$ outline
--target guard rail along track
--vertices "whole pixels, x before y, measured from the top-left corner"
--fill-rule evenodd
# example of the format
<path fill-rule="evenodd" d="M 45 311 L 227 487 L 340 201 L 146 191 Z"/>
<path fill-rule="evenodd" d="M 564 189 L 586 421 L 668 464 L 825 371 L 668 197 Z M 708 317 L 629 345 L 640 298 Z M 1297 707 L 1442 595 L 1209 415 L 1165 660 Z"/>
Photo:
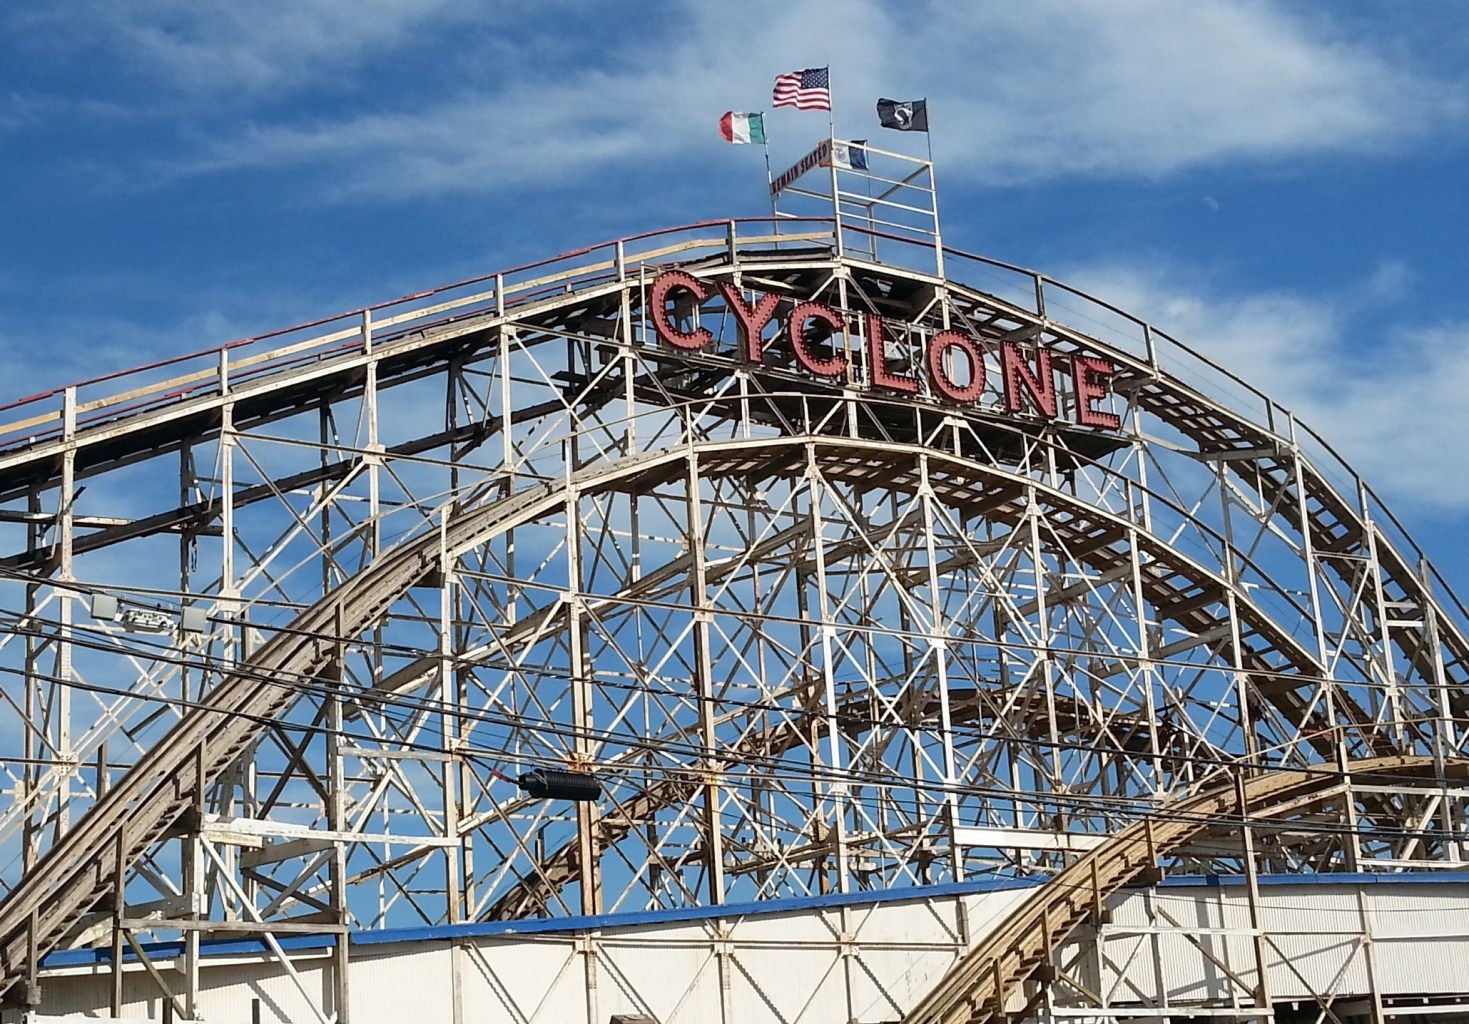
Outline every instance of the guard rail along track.
<path fill-rule="evenodd" d="M 461 551 L 500 531 L 564 504 L 566 482 L 540 484 L 500 500 L 469 500 L 444 521 L 441 532 L 429 532 L 394 550 L 317 603 L 255 653 L 249 665 L 223 681 L 103 797 L 33 868 L 0 906 L 0 956 L 6 989 L 20 982 L 28 964 L 58 946 L 77 922 L 94 909 L 106 909 L 120 870 L 178 825 L 185 808 L 198 803 L 198 794 L 235 760 L 262 727 L 286 710 L 300 693 L 296 680 L 332 680 L 339 636 L 344 642 L 370 628 L 392 600 Z M 703 444 L 692 449 L 658 450 L 586 468 L 569 481 L 577 486 L 604 488 L 639 479 L 645 485 L 685 473 L 685 459 L 702 456 L 705 472 L 769 472 L 772 467 L 799 467 L 811 456 L 834 466 L 846 461 L 854 471 L 895 473 L 892 454 L 871 443 L 823 438 L 780 438 Z M 991 499 L 993 512 L 1017 501 L 1013 475 L 958 459 L 928 454 L 937 463 L 951 463 L 953 486 L 968 491 L 974 500 Z M 1293 649 L 1287 637 L 1273 637 L 1269 649 L 1291 656 Z M 1175 571 L 1190 577 L 1202 571 L 1175 557 Z M 1289 707 L 1294 697 L 1288 689 L 1276 689 L 1274 696 Z M 1303 651 L 1292 656 L 1298 670 L 1311 667 Z M 1001 486 L 981 487 L 976 477 L 993 476 Z"/>
<path fill-rule="evenodd" d="M 74 458 L 75 478 L 178 445 L 174 430 L 207 433 L 220 427 L 220 408 L 258 409 L 256 422 L 268 422 L 307 393 L 337 394 L 369 365 L 381 368 L 384 387 L 420 373 L 436 351 L 455 359 L 464 340 L 513 322 L 533 323 L 596 296 L 632 287 L 631 312 L 643 309 L 648 276 L 675 260 L 707 281 L 735 278 L 745 269 L 785 277 L 819 270 L 945 290 L 956 314 L 988 336 L 1009 333 L 1047 341 L 1055 351 L 1097 354 L 1117 365 L 1116 389 L 1133 391 L 1137 404 L 1197 445 L 1200 457 L 1214 458 L 1319 551 L 1342 557 L 1369 552 L 1384 568 L 1383 597 L 1402 609 L 1404 621 L 1431 612 L 1447 658 L 1441 668 L 1458 713 L 1469 709 L 1468 614 L 1375 495 L 1328 444 L 1270 397 L 1156 328 L 1118 308 L 1038 272 L 946 247 L 951 265 L 1012 278 L 1035 296 L 1031 308 L 946 280 L 842 255 L 835 250 L 830 222 L 812 218 L 786 222 L 760 219 L 708 222 L 635 236 L 330 318 L 66 388 L 37 394 L 0 409 L 0 496 L 58 481 L 63 456 Z M 1046 302 L 1078 301 L 1117 317 L 1141 336 L 1123 348 L 1085 335 L 1049 317 Z M 161 530 L 210 519 L 218 511 L 205 504 L 78 538 L 78 550 L 128 538 L 147 522 Z M 1426 676 L 1438 670 L 1424 644 L 1395 633 L 1391 639 Z M 1233 392 L 1233 404 L 1215 398 L 1171 371 L 1173 362 L 1203 373 L 1217 389 Z M 42 549 L 0 559 L 13 568 L 43 567 L 50 554 Z M 252 345 L 277 341 L 281 347 L 252 354 Z M 89 397 L 109 385 L 123 390 L 96 398 Z M 290 484 L 301 487 L 314 478 L 308 472 Z M 1241 401 L 1256 408 L 1247 416 L 1235 408 Z M 161 381 L 151 379 L 176 367 L 182 371 Z"/>
<path fill-rule="evenodd" d="M 294 680 L 333 676 L 330 666 L 337 654 L 335 637 L 352 635 L 369 625 L 392 598 L 438 566 L 440 537 L 431 534 L 414 544 L 386 555 L 376 571 L 356 577 L 298 618 L 290 631 L 277 634 L 258 651 L 249 668 L 226 679 L 144 756 L 22 880 L 0 907 L 0 986 L 9 994 L 24 978 L 26 971 L 58 944 L 91 909 L 104 908 L 117 889 L 117 872 L 172 829 L 203 787 L 236 759 L 260 727 L 285 710 L 300 693 Z M 511 518 L 550 491 L 544 485 L 488 508 L 495 517 Z M 481 517 L 463 517 L 445 540 L 452 545 L 461 533 L 484 525 Z"/>
<path fill-rule="evenodd" d="M 370 627 L 395 596 L 441 566 L 443 554 L 559 500 L 557 485 L 540 485 L 445 520 L 443 536 L 429 535 L 382 555 L 374 565 L 314 605 L 255 653 L 249 666 L 226 678 L 158 744 L 147 752 L 31 870 L 0 906 L 0 985 L 9 991 L 90 912 L 107 907 L 121 874 L 139 853 L 169 834 L 205 786 L 238 758 L 258 731 L 293 703 L 296 679 L 333 679 L 339 641 Z M 587 250 L 558 259 L 564 268 L 530 274 L 519 297 L 501 276 L 492 290 L 445 302 L 430 292 L 428 304 L 386 318 L 419 330 L 361 345 L 351 340 L 368 330 L 337 324 L 317 337 L 247 359 L 249 373 L 230 375 L 227 349 L 201 354 L 218 365 L 106 398 L 79 402 L 75 389 L 66 389 L 62 412 L 35 413 L 35 404 L 54 395 L 27 400 L 22 419 L 0 427 L 0 492 L 13 494 L 56 482 L 67 458 L 80 478 L 177 442 L 177 436 L 219 429 L 221 408 L 259 400 L 259 423 L 277 414 L 267 395 L 304 403 L 307 388 L 327 395 L 367 365 L 420 373 L 438 346 L 453 359 L 466 337 L 575 303 L 579 293 L 626 291 L 633 309 L 646 302 L 638 274 L 670 256 L 714 252 L 695 271 L 713 280 L 741 271 L 740 241 L 755 244 L 767 236 L 740 239 L 732 221 L 703 242 L 655 246 L 633 258 L 618 241 L 614 255 Z M 1435 618 L 1446 659 L 1436 667 L 1421 633 L 1385 626 L 1411 665 L 1439 683 L 1457 713 L 1464 708 L 1469 647 L 1461 630 L 1463 607 L 1446 605 L 1430 592 L 1426 574 L 1384 532 L 1366 487 L 1345 498 L 1309 460 L 1292 458 L 1296 439 L 1278 432 L 1279 407 L 1265 398 L 1266 424 L 1254 422 L 1164 372 L 1152 347 L 1162 336 L 1145 328 L 1148 352 L 1127 352 L 1058 326 L 1047 317 L 1041 292 L 1063 286 L 1033 274 L 1038 308 L 1034 312 L 941 280 L 958 312 L 992 334 L 1030 330 L 1060 352 L 1092 351 L 1114 361 L 1139 405 L 1197 445 L 1200 458 L 1214 457 L 1280 517 L 1324 552 L 1371 551 L 1381 567 L 1386 600 L 1401 609 L 1403 620 Z M 1072 868 L 1126 882 L 1170 845 L 1188 841 L 1156 823 L 1129 829 Z M 987 1012 L 1016 981 L 1003 982 L 990 998 L 971 996 L 986 981 L 971 977 L 935 992 L 912 1019 L 952 1021 Z M 1307 772 L 1281 772 L 1248 781 L 1251 802 L 1310 797 L 1323 782 Z M 905 276 L 905 272 L 826 253 L 785 258 L 786 269 Z M 1372 753 L 1391 755 L 1394 739 L 1359 708 L 1344 709 Z M 1420 777 L 1432 766 L 1416 758 L 1386 756 L 1356 763 L 1365 771 Z M 1287 636 L 1267 636 L 1269 652 L 1287 652 L 1289 669 L 1321 671 Z M 1171 809 L 1203 818 L 1235 797 L 1221 789 Z M 667 451 L 619 458 L 610 472 L 628 475 L 671 458 Z M 1269 693 L 1301 725 L 1314 713 L 1283 687 Z M 1043 930 L 1055 941 L 1075 912 L 1049 903 Z M 11 558 L 17 569 L 48 565 L 50 552 L 40 548 Z M 208 519 L 212 510 L 180 507 L 168 522 Z M 1020 978 L 1041 961 L 1021 958 L 999 976 Z M 1053 884 L 1037 895 L 1063 900 L 1080 889 Z M 85 453 L 95 440 L 109 447 L 94 463 Z M 992 261 L 976 260 L 984 266 L 1023 273 Z M 35 428 L 43 432 L 33 440 L 16 440 Z M 605 463 L 581 474 L 609 473 Z M 1268 633 L 1268 617 L 1259 617 L 1260 634 Z M 1136 854 L 1151 841 L 1151 858 Z M 289 379 L 297 391 L 276 387 Z"/>

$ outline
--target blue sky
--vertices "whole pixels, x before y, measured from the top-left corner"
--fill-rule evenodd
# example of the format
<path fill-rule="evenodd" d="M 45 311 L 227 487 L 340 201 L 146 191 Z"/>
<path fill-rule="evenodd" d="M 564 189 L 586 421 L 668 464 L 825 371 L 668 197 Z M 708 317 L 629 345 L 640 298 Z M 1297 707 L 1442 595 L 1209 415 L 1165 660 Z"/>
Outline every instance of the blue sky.
<path fill-rule="evenodd" d="M 560 0 L 489 4 L 452 0 L 51 0 L 0 7 L 0 342 L 8 397 L 371 303 L 631 232 L 765 210 L 760 149 L 723 144 L 716 125 L 723 110 L 767 110 L 773 76 L 798 67 L 831 65 L 838 133 L 916 152 L 918 139 L 876 127 L 876 97 L 928 98 L 946 241 L 961 248 L 1047 271 L 1129 309 L 1219 359 L 1316 425 L 1366 475 L 1468 595 L 1469 446 L 1469 314 L 1466 173 L 1469 145 L 1469 2 L 1446 0 L 1317 3 L 1256 0 L 1100 0 L 952 3 L 892 1 L 594 4 Z M 784 167 L 824 133 L 824 115 L 781 109 L 767 115 L 774 163 Z"/>

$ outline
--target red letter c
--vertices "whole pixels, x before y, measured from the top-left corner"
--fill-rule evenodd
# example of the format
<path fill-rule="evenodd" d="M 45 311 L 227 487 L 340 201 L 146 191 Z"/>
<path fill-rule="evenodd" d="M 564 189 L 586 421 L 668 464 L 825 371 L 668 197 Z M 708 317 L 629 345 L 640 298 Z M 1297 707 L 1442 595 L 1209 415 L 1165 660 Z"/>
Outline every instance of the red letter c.
<path fill-rule="evenodd" d="M 675 347 L 690 351 L 699 349 L 710 343 L 714 337 L 708 329 L 699 328 L 691 332 L 680 331 L 668 317 L 667 303 L 670 293 L 677 289 L 685 290 L 693 293 L 700 304 L 712 294 L 698 279 L 683 271 L 673 270 L 661 274 L 652 284 L 649 297 L 650 314 L 658 337 Z"/>

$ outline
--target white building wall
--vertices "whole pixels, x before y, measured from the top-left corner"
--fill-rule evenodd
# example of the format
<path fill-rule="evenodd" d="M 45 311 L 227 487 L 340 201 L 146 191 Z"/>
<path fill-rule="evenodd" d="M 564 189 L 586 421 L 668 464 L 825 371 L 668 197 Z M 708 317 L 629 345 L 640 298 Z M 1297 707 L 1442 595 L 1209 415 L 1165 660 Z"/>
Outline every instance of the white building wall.
<path fill-rule="evenodd" d="M 1011 889 L 718 918 L 531 934 L 471 934 L 353 945 L 350 980 L 351 1024 L 457 1024 L 606 1024 L 615 1014 L 644 1015 L 662 1024 L 867 1024 L 896 1020 L 943 976 L 963 950 L 1000 922 L 1030 891 Z M 1349 999 L 1370 993 L 1427 995 L 1469 993 L 1469 884 L 1428 881 L 1402 884 L 1268 885 L 1262 889 L 1263 942 L 1271 1000 Z M 1119 895 L 1099 933 L 1085 928 L 1061 958 L 1067 972 L 1096 986 L 1112 1006 L 1157 1006 L 1162 1017 L 1204 1004 L 1249 1006 L 1256 979 L 1255 940 L 1243 886 L 1166 885 Z M 316 1022 L 315 1006 L 332 1010 L 330 950 L 317 948 L 294 957 L 295 979 L 262 955 L 210 960 L 203 970 L 202 1016 L 224 1024 L 247 1024 L 257 999 L 262 1021 Z M 105 1017 L 111 978 L 105 966 L 51 970 L 42 978 L 45 1014 Z M 163 1012 L 150 980 L 138 965 L 128 965 L 126 1018 L 159 1020 Z M 160 959 L 158 967 L 177 981 L 177 964 Z M 1065 1012 L 1064 986 L 1056 986 L 1055 1006 Z"/>
<path fill-rule="evenodd" d="M 1260 921 L 1270 1000 L 1297 1001 L 1370 994 L 1374 986 L 1381 994 L 1441 996 L 1469 993 L 1469 884 L 1425 881 L 1392 883 L 1268 885 L 1261 890 Z M 1242 885 L 1219 886 L 1170 886 L 1124 894 L 1112 902 L 1113 922 L 1102 929 L 1102 991 L 1116 1004 L 1152 1003 L 1170 1007 L 1209 1002 L 1248 1005 L 1257 981 L 1257 957 L 1246 892 Z"/>

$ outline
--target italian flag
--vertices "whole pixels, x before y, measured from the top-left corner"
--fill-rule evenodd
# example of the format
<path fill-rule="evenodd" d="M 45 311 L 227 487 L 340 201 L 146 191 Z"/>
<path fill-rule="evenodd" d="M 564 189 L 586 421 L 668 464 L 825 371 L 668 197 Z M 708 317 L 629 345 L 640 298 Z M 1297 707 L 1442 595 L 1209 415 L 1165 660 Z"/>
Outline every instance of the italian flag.
<path fill-rule="evenodd" d="M 763 115 L 759 113 L 745 113 L 729 111 L 724 114 L 720 121 L 721 136 L 728 142 L 737 144 L 766 143 L 763 123 Z"/>

